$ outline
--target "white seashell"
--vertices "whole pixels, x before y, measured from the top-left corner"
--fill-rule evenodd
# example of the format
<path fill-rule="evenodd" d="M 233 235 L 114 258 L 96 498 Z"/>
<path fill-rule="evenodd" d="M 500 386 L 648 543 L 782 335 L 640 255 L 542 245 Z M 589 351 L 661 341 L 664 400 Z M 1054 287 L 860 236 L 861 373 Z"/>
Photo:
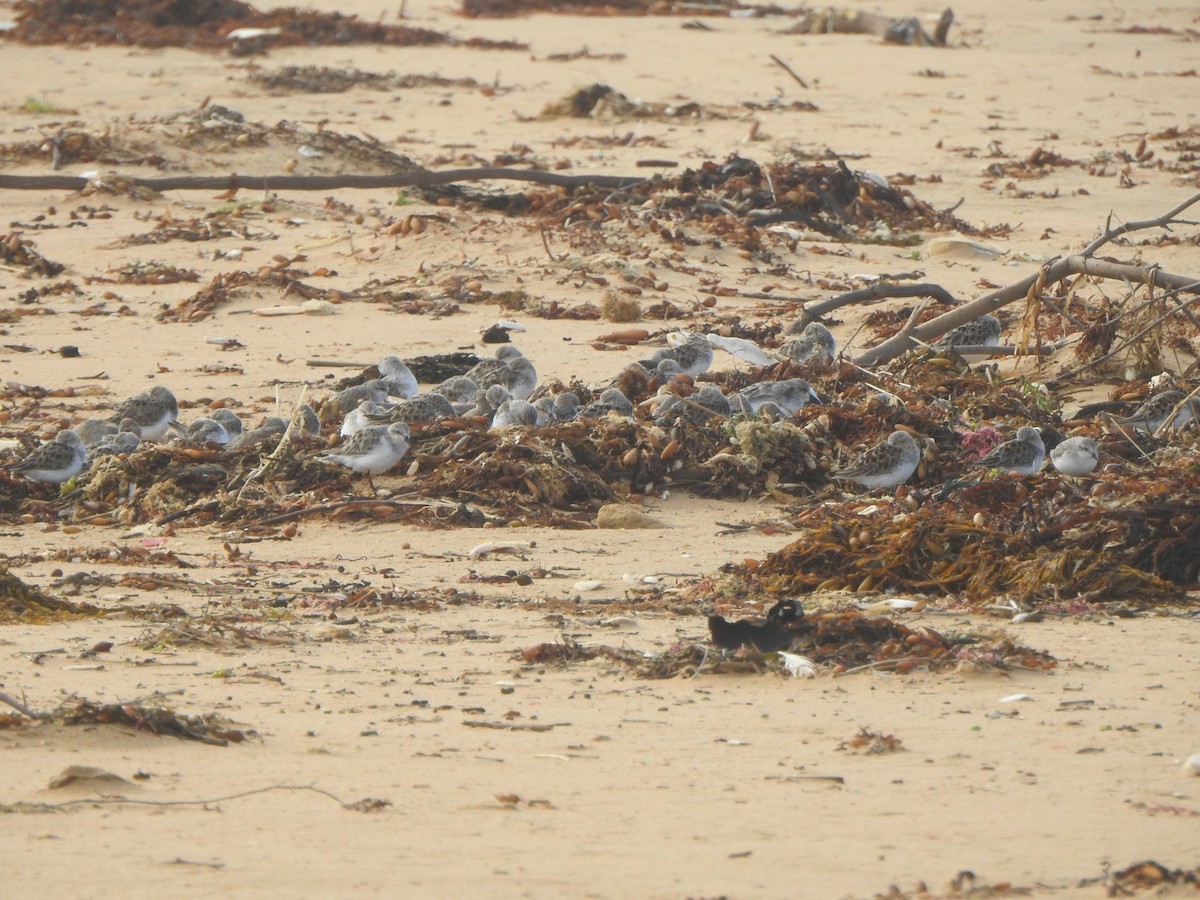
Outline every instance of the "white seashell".
<path fill-rule="evenodd" d="M 480 544 L 471 549 L 467 555 L 474 559 L 479 559 L 493 553 L 507 553 L 515 555 L 521 555 L 530 551 L 533 547 L 532 543 L 523 541 L 494 541 Z"/>
<path fill-rule="evenodd" d="M 297 152 L 298 154 L 307 158 L 319 158 L 323 156 L 323 153 L 310 145 L 305 144 L 297 147 Z"/>
<path fill-rule="evenodd" d="M 793 677 L 815 678 L 816 672 L 815 664 L 807 658 L 799 655 L 780 651 L 779 656 L 787 672 Z"/>
<path fill-rule="evenodd" d="M 303 307 L 299 305 L 278 305 L 276 306 L 256 309 L 253 311 L 255 315 L 272 317 L 279 316 L 302 315 L 305 311 Z"/>
<path fill-rule="evenodd" d="M 1185 773 L 1195 776 L 1200 776 L 1200 754 L 1194 754 L 1186 760 L 1183 765 Z"/>
<path fill-rule="evenodd" d="M 1028 701 L 1032 701 L 1033 697 L 1030 695 L 1022 693 L 1017 693 L 1002 698 L 997 702 L 1002 703 L 1007 703 Z"/>
<path fill-rule="evenodd" d="M 639 627 L 639 623 L 637 619 L 631 616 L 615 616 L 601 621 L 601 626 L 627 631 L 636 631 Z"/>
<path fill-rule="evenodd" d="M 256 38 L 276 35 L 280 34 L 280 28 L 265 28 L 243 27 L 232 30 L 226 34 L 226 39 L 235 41 L 244 40 L 251 40 Z"/>
<path fill-rule="evenodd" d="M 604 587 L 603 581 L 592 579 L 585 579 L 576 582 L 573 586 L 574 590 L 581 592 L 593 591 Z"/>

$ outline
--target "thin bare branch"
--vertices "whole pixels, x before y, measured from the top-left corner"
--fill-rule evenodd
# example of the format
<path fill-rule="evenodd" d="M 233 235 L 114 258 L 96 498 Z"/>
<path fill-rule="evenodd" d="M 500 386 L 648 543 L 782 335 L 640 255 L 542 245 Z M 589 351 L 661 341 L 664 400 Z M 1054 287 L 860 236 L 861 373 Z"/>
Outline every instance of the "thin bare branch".
<path fill-rule="evenodd" d="M 1133 231 L 1159 227 L 1169 228 L 1170 224 L 1176 223 L 1176 217 L 1182 212 L 1200 201 L 1200 193 L 1196 193 L 1159 217 L 1152 219 L 1126 223 L 1114 228 L 1109 228 L 1101 235 L 1089 244 L 1079 255 L 1085 257 L 1092 257 L 1098 249 L 1116 238 Z"/>
<path fill-rule="evenodd" d="M 1172 274 L 1156 268 L 1124 264 L 1076 255 L 1047 262 L 1042 269 L 1012 284 L 998 289 L 918 326 L 908 335 L 897 335 L 858 356 L 855 361 L 859 366 L 872 367 L 890 361 L 915 345 L 913 337 L 923 342 L 931 342 L 951 329 L 1027 297 L 1029 290 L 1040 281 L 1047 287 L 1075 274 L 1151 284 L 1162 288 L 1200 294 L 1200 284 L 1195 277 Z"/>

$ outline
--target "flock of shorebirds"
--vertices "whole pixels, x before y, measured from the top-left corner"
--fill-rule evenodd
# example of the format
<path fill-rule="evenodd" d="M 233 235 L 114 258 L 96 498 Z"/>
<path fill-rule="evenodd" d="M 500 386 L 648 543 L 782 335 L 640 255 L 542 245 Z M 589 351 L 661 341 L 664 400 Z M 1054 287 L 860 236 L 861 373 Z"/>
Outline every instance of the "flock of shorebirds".
<path fill-rule="evenodd" d="M 33 481 L 59 485 L 78 476 L 91 461 L 104 455 L 130 453 L 145 441 L 161 441 L 172 433 L 194 446 L 237 449 L 281 438 L 290 427 L 319 434 L 322 418 L 340 420 L 339 443 L 320 454 L 323 459 L 369 477 L 393 470 L 408 453 L 411 436 L 408 424 L 462 416 L 484 417 L 492 429 L 533 427 L 612 415 L 636 417 L 639 409 L 616 385 L 601 388 L 585 400 L 569 390 L 540 389 L 535 366 L 514 345 L 505 343 L 492 357 L 422 393 L 411 370 L 400 357 L 386 356 L 378 365 L 379 376 L 328 397 L 319 416 L 310 406 L 302 406 L 290 423 L 271 417 L 256 429 L 246 429 L 236 413 L 220 408 L 183 426 L 174 394 L 161 386 L 123 401 L 107 419 L 88 419 L 60 433 L 8 469 Z M 636 365 L 648 381 L 659 385 L 659 393 L 643 403 L 657 426 L 742 415 L 789 418 L 808 404 L 822 401 L 805 378 L 760 381 L 727 396 L 715 383 L 696 387 L 693 380 L 708 370 L 718 349 L 760 367 L 782 362 L 818 370 L 829 367 L 837 357 L 834 336 L 815 321 L 776 350 L 767 350 L 748 340 L 680 331 L 668 336 L 668 345 Z M 1096 441 L 1086 436 L 1069 437 L 1048 447 L 1040 430 L 1027 424 L 974 463 L 977 467 L 1021 475 L 1037 474 L 1048 456 L 1057 470 L 1071 477 L 1094 471 L 1100 459 Z M 900 428 L 832 474 L 870 490 L 890 489 L 910 480 L 922 459 L 921 447 L 911 432 Z M 1114 422 L 1152 433 L 1200 419 L 1200 399 L 1170 388 L 1156 393 L 1131 415 Z M 935 349 L 985 348 L 999 343 L 1002 323 L 988 314 L 945 334 Z"/>

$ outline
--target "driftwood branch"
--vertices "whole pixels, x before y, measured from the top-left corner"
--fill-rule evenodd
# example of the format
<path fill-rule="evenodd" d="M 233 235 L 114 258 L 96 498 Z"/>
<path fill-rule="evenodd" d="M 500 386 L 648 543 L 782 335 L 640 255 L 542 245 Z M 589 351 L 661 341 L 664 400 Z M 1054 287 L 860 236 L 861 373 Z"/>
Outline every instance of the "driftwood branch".
<path fill-rule="evenodd" d="M 594 186 L 604 188 L 622 188 L 646 181 L 642 176 L 588 175 L 569 175 L 553 172 L 488 167 L 434 172 L 425 170 L 384 175 L 363 175 L 345 174 L 316 176 L 288 175 L 177 176 L 156 178 L 117 178 L 124 183 L 157 191 L 214 190 L 312 191 L 356 188 L 361 189 L 424 187 L 469 181 L 508 180 L 567 187 Z M 0 175 L 0 189 L 19 190 L 81 190 L 88 186 L 89 179 L 76 176 L 54 175 Z"/>
<path fill-rule="evenodd" d="M 1074 275 L 1080 275 L 1139 283 L 1185 293 L 1200 293 L 1200 285 L 1196 278 L 1163 272 L 1156 267 L 1146 267 L 1093 259 L 1095 252 L 1107 243 L 1127 233 L 1152 228 L 1168 228 L 1172 224 L 1184 224 L 1177 218 L 1182 212 L 1200 201 L 1200 193 L 1195 193 L 1159 217 L 1112 227 L 1110 214 L 1107 230 L 1092 242 L 1078 255 L 1048 260 L 1040 270 L 1013 284 L 1000 288 L 925 323 L 908 333 L 902 332 L 860 355 L 854 361 L 858 366 L 869 367 L 888 362 L 915 346 L 917 342 L 930 342 L 950 330 L 1011 303 L 1029 296 L 1031 290 L 1040 290 Z"/>
<path fill-rule="evenodd" d="M 0 703 L 4 703 L 31 719 L 36 719 L 44 717 L 37 713 L 33 712 L 22 703 L 6 693 L 0 692 Z"/>
<path fill-rule="evenodd" d="M 1059 376 L 1048 383 L 1052 385 L 1063 382 L 1075 377 L 1089 369 L 1098 366 L 1134 344 L 1177 312 L 1187 311 L 1187 305 L 1173 307 L 1157 317 L 1151 322 L 1136 333 L 1130 336 L 1101 356 L 1091 360 Z M 1192 292 L 1200 294 L 1200 281 L 1196 281 L 1190 286 Z M 1200 302 L 1199 298 L 1189 302 L 1194 303 Z M 1173 414 L 1169 421 L 1173 420 Z"/>
<path fill-rule="evenodd" d="M 957 299 L 940 285 L 929 283 L 902 285 L 885 282 L 879 282 L 868 287 L 845 293 L 820 302 L 805 305 L 798 321 L 788 329 L 793 332 L 799 332 L 809 323 L 834 310 L 853 303 L 873 302 L 884 299 L 918 297 L 931 298 L 941 304 L 957 305 Z"/>
<path fill-rule="evenodd" d="M 1050 261 L 1043 269 L 1019 281 L 988 293 L 979 298 L 918 326 L 909 334 L 899 334 L 858 356 L 854 361 L 858 366 L 869 367 L 888 362 L 915 346 L 914 338 L 924 342 L 931 342 L 951 329 L 1026 297 L 1030 289 L 1040 282 L 1046 287 L 1075 275 L 1084 275 L 1153 285 L 1166 289 L 1190 293 L 1200 293 L 1200 282 L 1194 277 L 1167 273 L 1157 268 L 1124 264 L 1075 255 Z"/>
<path fill-rule="evenodd" d="M 1086 247 L 1079 255 L 1090 258 L 1101 247 L 1124 234 L 1139 230 L 1158 227 L 1169 229 L 1170 224 L 1177 222 L 1177 216 L 1185 210 L 1200 201 L 1200 192 L 1188 198 L 1161 216 L 1152 219 L 1127 223 L 1116 227 L 1112 227 L 1112 214 L 1109 215 L 1106 231 Z"/>

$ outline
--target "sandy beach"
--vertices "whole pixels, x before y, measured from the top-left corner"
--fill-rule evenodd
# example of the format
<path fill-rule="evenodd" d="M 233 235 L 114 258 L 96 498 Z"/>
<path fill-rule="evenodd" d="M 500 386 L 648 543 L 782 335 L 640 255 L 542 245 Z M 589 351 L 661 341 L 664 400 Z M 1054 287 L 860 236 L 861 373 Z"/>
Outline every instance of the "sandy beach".
<path fill-rule="evenodd" d="M 25 584 L 106 615 L 26 617 L 9 603 L 0 624 L 0 692 L 39 712 L 82 698 L 101 705 L 154 701 L 217 722 L 238 739 L 222 747 L 123 725 L 15 721 L 0 729 L 0 803 L 10 859 L 4 892 L 9 897 L 189 896 L 780 897 L 1032 897 L 1191 896 L 1197 889 L 1200 782 L 1182 764 L 1199 751 L 1197 584 L 1182 584 L 1175 603 L 1021 618 L 942 595 L 891 616 L 906 627 L 954 635 L 993 628 L 1057 661 L 1046 670 L 819 668 L 814 678 L 704 671 L 650 679 L 616 655 L 546 664 L 529 649 L 559 641 L 650 656 L 709 640 L 704 609 L 728 569 L 756 565 L 794 540 L 796 512 L 833 496 L 827 487 L 713 496 L 660 483 L 628 493 L 656 528 L 599 529 L 585 504 L 548 522 L 515 516 L 485 528 L 439 527 L 396 511 L 434 467 L 429 449 L 368 485 L 339 471 L 330 485 L 251 485 L 246 506 L 372 499 L 379 505 L 258 526 L 183 515 L 164 525 L 81 508 L 5 474 L 0 562 Z M 481 333 L 502 318 L 542 380 L 600 385 L 657 347 L 597 342 L 614 329 L 780 329 L 806 304 L 896 277 L 939 284 L 963 303 L 1082 249 L 1111 223 L 1155 218 L 1200 190 L 1195 8 L 1185 2 L 1143 10 L 1068 0 L 963 1 L 944 47 L 895 46 L 868 34 L 787 34 L 795 15 L 461 17 L 450 5 L 369 3 L 320 1 L 314 9 L 525 47 L 265 46 L 263 52 L 122 46 L 0 45 L 0 175 L 385 175 L 400 155 L 429 170 L 503 166 L 572 175 L 669 176 L 742 157 L 763 165 L 786 159 L 867 171 L 965 225 L 840 240 L 793 221 L 753 237 L 608 196 L 612 218 L 590 222 L 591 202 L 552 218 L 536 204 L 567 203 L 557 189 L 503 181 L 465 184 L 472 197 L 378 188 L 313 191 L 0 190 L 8 235 L 62 268 L 49 275 L 8 256 L 0 274 L 0 437 L 29 446 L 159 384 L 175 392 L 184 423 L 226 405 L 250 423 L 326 397 L 337 382 L 393 353 L 405 359 L 461 351 L 492 355 Z M 1197 227 L 1140 231 L 1111 246 L 1113 260 L 1195 275 Z M 911 299 L 837 310 L 829 325 L 849 358 L 876 342 L 867 314 L 911 309 Z M 578 118 L 544 112 L 573 90 L 605 83 L 633 105 Z M 357 75 L 341 93 L 305 93 L 280 72 L 309 65 Z M 1001 360 L 997 378 L 1042 383 L 1070 366 L 1065 355 L 1046 362 Z M 837 591 L 802 597 L 807 611 L 868 608 L 894 595 Z M 933 26 L 943 7 L 886 0 L 864 8 Z M 1063 407 L 1110 397 L 1122 380 L 1113 374 L 1063 391 Z M 626 324 L 586 316 L 609 295 L 637 301 L 644 315 Z M 327 300 L 326 315 L 260 316 L 256 309 L 303 303 L 310 288 Z M 1174 439 L 1175 471 L 1194 476 L 1198 443 L 1195 426 Z M 1191 391 L 1194 355 L 1172 344 L 1162 358 Z M 1176 876 L 1115 874 L 1151 859 Z M 719 353 L 713 368 L 747 376 L 749 364 Z M 73 765 L 108 773 L 52 786 Z M 487 542 L 518 542 L 515 552 L 471 552 Z M 720 602 L 737 615 L 759 608 L 731 595 Z M 1111 280 L 1080 293 L 1123 295 Z"/>

